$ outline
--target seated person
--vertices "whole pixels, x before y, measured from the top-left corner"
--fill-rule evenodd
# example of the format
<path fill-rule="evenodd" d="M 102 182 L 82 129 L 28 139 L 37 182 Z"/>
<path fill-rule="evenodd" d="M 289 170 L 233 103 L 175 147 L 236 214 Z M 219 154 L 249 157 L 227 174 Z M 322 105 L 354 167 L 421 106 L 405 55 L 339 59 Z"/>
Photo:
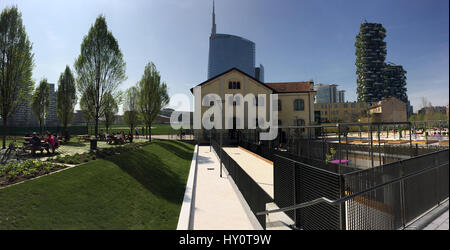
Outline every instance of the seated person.
<path fill-rule="evenodd" d="M 115 133 L 113 133 L 109 136 L 108 141 L 108 143 L 111 144 L 114 142 L 115 144 L 116 138 Z"/>
<path fill-rule="evenodd" d="M 51 133 L 47 131 L 47 138 L 45 139 L 44 148 L 46 149 L 47 153 L 50 153 L 49 150 L 52 149 L 52 153 L 54 153 L 55 149 L 55 142 L 54 137 L 50 134 Z"/>
<path fill-rule="evenodd" d="M 54 148 L 58 148 L 59 146 L 59 140 L 57 134 L 56 135 L 55 133 L 54 138 L 55 143 Z"/>
<path fill-rule="evenodd" d="M 31 149 L 32 155 L 35 155 L 36 150 L 37 150 L 41 149 L 41 153 L 42 152 L 41 145 L 42 147 L 41 140 L 37 135 L 36 132 L 33 132 L 33 135 L 31 139 L 30 138 Z"/>
<path fill-rule="evenodd" d="M 131 131 L 130 131 L 128 135 L 128 139 L 131 144 L 133 140 L 133 135 Z"/>

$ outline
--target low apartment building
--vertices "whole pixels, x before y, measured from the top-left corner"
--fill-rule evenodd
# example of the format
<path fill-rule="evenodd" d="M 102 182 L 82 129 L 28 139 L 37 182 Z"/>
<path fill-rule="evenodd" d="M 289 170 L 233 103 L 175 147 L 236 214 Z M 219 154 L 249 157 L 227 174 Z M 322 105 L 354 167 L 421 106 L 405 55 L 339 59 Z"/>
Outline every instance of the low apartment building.
<path fill-rule="evenodd" d="M 358 122 L 360 118 L 366 116 L 368 109 L 369 105 L 364 102 L 347 102 L 343 103 L 314 103 L 314 110 L 320 114 L 320 123 L 343 123 Z"/>

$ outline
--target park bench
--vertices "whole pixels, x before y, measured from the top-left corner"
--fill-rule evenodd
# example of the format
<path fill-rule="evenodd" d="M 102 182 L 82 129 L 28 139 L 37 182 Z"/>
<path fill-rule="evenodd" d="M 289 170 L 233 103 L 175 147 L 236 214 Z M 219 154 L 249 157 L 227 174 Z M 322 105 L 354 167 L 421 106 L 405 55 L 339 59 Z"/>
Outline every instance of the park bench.
<path fill-rule="evenodd" d="M 88 135 L 79 135 L 77 136 L 78 142 L 84 141 L 85 142 L 86 142 L 90 140 L 90 136 Z"/>

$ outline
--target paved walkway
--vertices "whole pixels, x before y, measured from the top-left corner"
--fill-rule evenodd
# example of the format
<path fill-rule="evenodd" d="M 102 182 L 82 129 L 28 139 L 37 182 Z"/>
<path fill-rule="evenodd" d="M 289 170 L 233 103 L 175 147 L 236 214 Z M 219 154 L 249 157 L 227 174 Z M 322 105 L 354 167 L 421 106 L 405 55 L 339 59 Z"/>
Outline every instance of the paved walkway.
<path fill-rule="evenodd" d="M 241 168 L 255 180 L 272 198 L 274 197 L 273 182 L 273 163 L 269 163 L 268 161 L 264 160 L 260 157 L 256 156 L 252 153 L 245 149 L 236 147 L 224 147 L 223 150 L 239 164 Z"/>
<path fill-rule="evenodd" d="M 423 230 L 449 230 L 449 210 L 448 210 L 445 212 L 424 228 Z"/>
<path fill-rule="evenodd" d="M 210 146 L 199 146 L 196 190 L 195 197 L 195 205 L 193 221 L 193 230 L 255 230 L 242 205 L 240 200 L 233 187 L 226 175 L 224 173 L 222 179 L 220 176 L 220 162 L 213 151 L 210 152 Z"/>

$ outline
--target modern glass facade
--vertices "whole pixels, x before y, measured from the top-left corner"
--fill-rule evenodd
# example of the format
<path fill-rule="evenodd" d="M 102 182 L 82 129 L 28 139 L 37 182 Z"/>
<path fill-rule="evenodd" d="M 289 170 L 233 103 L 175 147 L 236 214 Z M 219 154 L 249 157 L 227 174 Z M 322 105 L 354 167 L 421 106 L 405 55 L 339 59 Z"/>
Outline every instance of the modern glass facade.
<path fill-rule="evenodd" d="M 209 58 L 208 65 L 208 79 L 218 75 L 232 68 L 236 67 L 249 75 L 254 76 L 255 72 L 255 43 L 242 37 L 226 34 L 213 34 L 210 38 Z"/>

